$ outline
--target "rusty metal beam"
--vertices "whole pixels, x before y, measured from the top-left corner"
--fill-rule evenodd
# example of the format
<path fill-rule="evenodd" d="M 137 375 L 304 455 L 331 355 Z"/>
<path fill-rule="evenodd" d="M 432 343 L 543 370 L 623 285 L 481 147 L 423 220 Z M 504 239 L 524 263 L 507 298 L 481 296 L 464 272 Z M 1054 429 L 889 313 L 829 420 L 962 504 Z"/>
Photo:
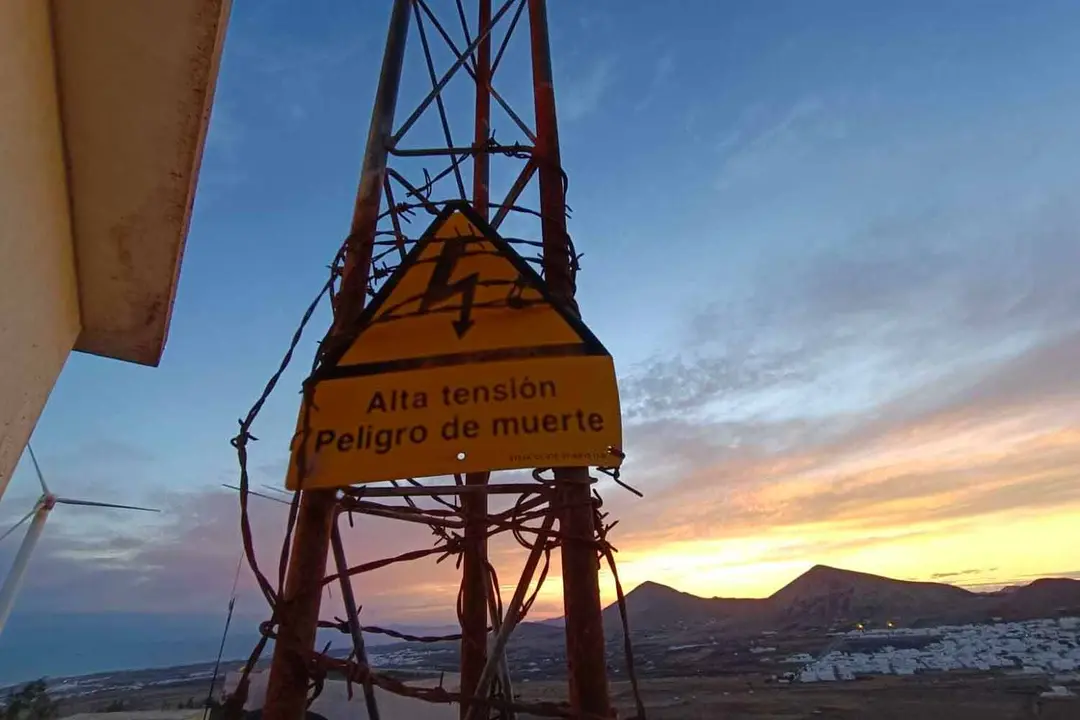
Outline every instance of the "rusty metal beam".
<path fill-rule="evenodd" d="M 484 666 L 472 697 L 477 698 L 485 698 L 491 683 L 498 672 L 499 658 L 505 650 L 511 634 L 523 617 L 529 588 L 538 565 L 545 552 L 545 546 L 556 516 L 553 511 L 547 515 L 521 573 L 514 595 L 509 604 L 501 627 L 493 643 L 492 655 Z M 486 709 L 481 703 L 477 702 L 462 708 L 469 710 L 462 713 L 463 720 L 478 720 Z M 461 693 L 465 696 L 464 687 Z"/>
<path fill-rule="evenodd" d="M 301 497 L 283 597 L 279 599 L 279 629 L 272 662 L 263 714 L 264 720 L 302 720 L 306 712 L 308 677 L 303 655 L 314 648 L 336 504 L 336 490 L 304 490 Z M 346 252 L 342 286 L 334 312 L 333 338 L 343 337 L 352 326 L 364 306 L 386 173 L 387 153 L 397 101 L 409 23 L 409 0 L 394 0 L 380 78 L 373 110 Z"/>
<path fill-rule="evenodd" d="M 367 668 L 368 662 L 363 634 L 358 615 L 359 609 L 354 596 L 351 578 L 348 574 L 348 566 L 343 543 L 337 521 L 337 513 L 335 513 L 332 529 L 331 542 L 335 564 L 338 574 L 346 620 L 353 643 L 354 656 L 357 663 Z M 363 687 L 368 720 L 380 720 L 380 713 L 370 676 L 366 676 Z"/>
<path fill-rule="evenodd" d="M 341 331 L 354 323 L 366 299 L 395 268 L 392 254 L 403 258 L 410 243 L 407 226 L 416 211 L 437 212 L 449 198 L 470 189 L 474 208 L 497 228 L 512 212 L 540 218 L 542 258 L 527 258 L 542 264 L 552 295 L 574 313 L 576 259 L 566 228 L 565 178 L 561 166 L 545 1 L 539 0 L 477 0 L 478 24 L 470 30 L 462 1 L 455 2 L 465 42 L 456 41 L 424 0 L 395 0 L 345 261 L 342 288 L 335 301 L 335 325 L 326 345 L 333 346 Z M 281 641 L 276 648 L 265 712 L 268 720 L 300 720 L 304 709 L 307 677 L 301 654 L 312 649 L 321 587 L 328 582 L 325 565 L 334 507 L 406 521 L 424 522 L 443 528 L 456 526 L 445 510 L 422 511 L 411 498 L 424 495 L 452 508 L 446 497 L 458 496 L 463 536 L 461 689 L 465 695 L 480 698 L 471 708 L 472 718 L 487 717 L 483 707 L 495 676 L 502 672 L 510 689 L 503 648 L 519 618 L 521 598 L 516 598 L 500 618 L 488 571 L 487 538 L 510 529 L 509 524 L 538 519 L 534 508 L 552 502 L 541 529 L 521 527 L 518 532 L 538 535 L 534 546 L 539 549 L 557 520 L 561 545 L 571 706 L 584 717 L 610 717 L 598 575 L 599 562 L 588 468 L 556 468 L 554 481 L 492 484 L 488 473 L 470 474 L 453 486 L 345 488 L 340 503 L 330 491 L 303 492 L 284 596 L 279 607 Z M 492 77 L 526 9 L 529 28 L 534 92 L 535 128 L 530 128 L 493 87 Z M 433 28 L 454 54 L 448 70 L 437 71 L 425 30 L 418 35 L 431 91 L 414 108 L 402 108 L 405 120 L 395 129 L 394 118 L 408 27 L 414 13 L 419 27 Z M 475 81 L 472 145 L 466 146 L 460 129 L 456 147 L 444 96 L 451 78 L 461 69 Z M 437 113 L 444 147 L 399 149 L 398 144 L 424 113 Z M 515 167 L 516 178 L 502 201 L 491 197 L 490 181 L 493 159 L 523 163 Z M 528 141 L 495 142 L 492 116 L 495 102 Z M 491 514 L 488 505 L 490 494 L 529 495 L 508 514 Z M 538 210 L 517 204 L 534 177 L 538 178 L 540 202 Z M 400 497 L 413 507 L 397 509 L 364 502 L 375 497 Z M 439 547 L 389 559 L 385 563 L 418 558 L 445 551 Z M 541 551 L 536 549 L 522 581 L 526 588 Z M 345 576 L 384 566 L 380 561 L 349 569 Z M 497 637 L 495 647 L 488 647 L 488 614 Z M 393 226 L 384 230 L 376 259 L 375 248 L 381 220 Z M 497 39 L 491 30 L 505 17 L 506 33 Z M 388 162 L 398 157 L 412 159 L 394 169 Z M 415 160 L 423 157 L 436 164 L 430 170 Z M 472 162 L 472 178 L 462 176 L 467 162 Z M 395 204 L 395 184 L 404 189 Z M 386 196 L 386 211 L 380 214 L 381 197 Z"/>
<path fill-rule="evenodd" d="M 481 492 L 462 496 L 462 513 L 465 518 L 461 589 L 461 604 L 460 689 L 464 696 L 474 696 L 488 658 L 487 647 L 489 598 L 487 533 L 488 495 Z M 490 94 L 488 90 L 491 58 L 491 0 L 479 0 L 477 34 L 480 39 L 474 58 L 475 78 L 474 142 L 472 195 L 474 208 L 486 220 L 488 216 L 490 164 L 490 155 L 479 151 L 486 146 L 490 133 Z M 468 473 L 465 479 L 466 486 L 488 486 L 490 473 Z M 469 715 L 470 707 L 464 703 L 459 710 L 462 719 Z M 467 25 L 463 22 L 468 42 Z"/>
<path fill-rule="evenodd" d="M 555 468 L 560 510 L 560 529 L 563 539 L 561 555 L 570 698 L 571 708 L 580 713 L 609 718 L 612 711 L 606 674 L 605 648 L 598 576 L 599 559 L 596 545 L 590 474 L 587 467 Z M 577 311 L 570 241 L 567 233 L 564 176 L 562 171 L 545 0 L 529 0 L 529 12 L 537 141 L 534 152 L 539 177 L 540 207 L 545 277 L 552 295 L 573 311 Z"/>
<path fill-rule="evenodd" d="M 495 15 L 489 25 L 486 33 L 481 33 L 461 52 L 457 53 L 458 57 L 452 65 L 435 84 L 433 88 L 392 136 L 391 145 L 396 146 L 422 115 L 429 105 L 439 97 L 446 86 L 459 69 L 465 64 L 469 56 L 482 41 L 489 40 L 491 28 L 510 8 L 515 0 L 507 0 Z"/>
<path fill-rule="evenodd" d="M 479 493 L 486 494 L 512 494 L 541 493 L 550 489 L 553 485 L 549 482 L 544 484 L 538 483 L 497 483 L 482 487 L 467 485 L 439 485 L 404 487 L 374 487 L 360 486 L 344 489 L 345 494 L 360 498 L 405 497 L 428 496 L 443 496 L 466 495 Z"/>

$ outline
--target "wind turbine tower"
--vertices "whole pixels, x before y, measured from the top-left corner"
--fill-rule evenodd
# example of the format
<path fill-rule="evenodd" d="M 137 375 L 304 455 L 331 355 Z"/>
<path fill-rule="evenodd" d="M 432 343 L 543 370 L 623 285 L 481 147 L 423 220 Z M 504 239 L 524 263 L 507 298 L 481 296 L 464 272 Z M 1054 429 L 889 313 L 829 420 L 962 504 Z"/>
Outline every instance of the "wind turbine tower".
<path fill-rule="evenodd" d="M 0 633 L 2 633 L 14 605 L 16 597 L 23 581 L 32 553 L 43 532 L 46 521 L 50 513 L 56 505 L 70 505 L 154 512 L 161 512 L 156 509 L 86 500 L 58 497 L 49 490 L 33 450 L 28 444 L 27 448 L 43 493 L 31 510 L 13 526 L 0 536 L 0 541 L 6 538 L 27 521 L 32 520 L 0 591 Z"/>

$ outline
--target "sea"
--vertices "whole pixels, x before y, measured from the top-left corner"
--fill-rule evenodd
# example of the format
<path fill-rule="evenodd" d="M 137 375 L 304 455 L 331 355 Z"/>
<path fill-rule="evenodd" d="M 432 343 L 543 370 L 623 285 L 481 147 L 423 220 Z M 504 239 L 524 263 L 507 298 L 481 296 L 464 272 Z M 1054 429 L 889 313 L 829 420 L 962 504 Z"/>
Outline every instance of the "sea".
<path fill-rule="evenodd" d="M 82 613 L 50 614 L 16 611 L 0 635 L 0 688 L 40 678 L 58 679 L 114 671 L 170 667 L 215 661 L 221 643 L 225 619 L 222 615 L 197 614 L 175 615 L 125 613 Z M 231 664 L 245 661 L 259 640 L 258 627 L 262 618 L 233 616 L 221 658 Z M 317 645 L 347 652 L 352 645 L 349 637 L 335 630 L 320 630 Z M 395 625 L 394 630 L 421 635 L 442 635 L 458 631 L 456 626 L 438 625 Z M 365 634 L 365 644 L 373 647 L 398 641 L 383 635 Z M 270 658 L 272 644 L 264 651 L 263 658 Z"/>
<path fill-rule="evenodd" d="M 13 614 L 0 637 L 0 685 L 9 685 L 43 677 L 57 678 L 120 670 L 173 666 L 215 660 L 224 628 L 224 618 L 220 615 L 162 615 L 123 613 L 41 614 L 25 612 Z M 234 618 L 225 645 L 224 658 L 231 660 L 246 658 L 259 638 L 257 618 Z"/>

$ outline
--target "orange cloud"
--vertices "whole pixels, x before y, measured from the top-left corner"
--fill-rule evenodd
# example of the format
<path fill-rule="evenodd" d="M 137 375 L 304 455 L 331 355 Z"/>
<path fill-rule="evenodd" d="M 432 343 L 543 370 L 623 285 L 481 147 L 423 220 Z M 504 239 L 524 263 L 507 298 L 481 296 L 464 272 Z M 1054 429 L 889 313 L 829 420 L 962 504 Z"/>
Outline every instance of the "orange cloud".
<path fill-rule="evenodd" d="M 964 578 L 969 584 L 1007 582 L 1012 578 L 1066 571 L 1075 564 L 1067 548 L 1080 545 L 1080 488 L 1074 470 L 1080 465 L 1080 403 L 1070 399 L 1001 413 L 962 415 L 954 411 L 868 437 L 822 445 L 787 455 L 740 457 L 699 469 L 658 496 L 625 506 L 620 558 L 624 577 L 630 585 L 649 579 L 704 595 L 767 596 L 801 570 L 820 562 L 899 577 L 926 579 L 962 568 L 995 566 L 994 574 Z"/>

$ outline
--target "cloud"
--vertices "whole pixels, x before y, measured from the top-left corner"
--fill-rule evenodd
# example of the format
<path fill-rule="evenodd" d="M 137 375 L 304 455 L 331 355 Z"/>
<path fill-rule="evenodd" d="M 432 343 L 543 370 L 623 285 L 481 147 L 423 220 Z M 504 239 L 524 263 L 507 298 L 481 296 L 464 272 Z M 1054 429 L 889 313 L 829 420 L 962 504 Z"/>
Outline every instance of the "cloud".
<path fill-rule="evenodd" d="M 643 454 L 639 472 L 652 473 L 654 457 L 672 455 L 685 460 L 677 466 L 679 480 L 663 482 L 645 512 L 656 518 L 648 524 L 689 538 L 702 531 L 735 536 L 771 528 L 809 524 L 856 522 L 867 528 L 911 521 L 944 521 L 1003 512 L 1080 506 L 1080 489 L 1073 480 L 1080 453 L 1080 379 L 1068 376 L 1069 359 L 1080 347 L 1080 334 L 1055 345 L 1041 346 L 976 379 L 955 375 L 938 384 L 932 403 L 913 393 L 871 409 L 860 423 L 845 415 L 808 422 L 690 422 L 673 420 L 645 423 L 643 433 L 656 442 L 626 443 L 631 452 Z M 658 485 L 649 475 L 635 480 L 637 470 L 627 472 L 628 480 L 648 490 Z M 953 393 L 942 392 L 941 386 L 952 386 Z"/>
<path fill-rule="evenodd" d="M 238 118 L 236 109 L 226 100 L 222 100 L 215 103 L 212 109 L 211 118 L 206 140 L 206 146 L 211 153 L 220 160 L 235 164 L 241 145 L 246 137 L 245 128 Z"/>
<path fill-rule="evenodd" d="M 650 79 L 647 88 L 633 107 L 633 113 L 639 113 L 654 103 L 664 87 L 668 82 L 675 70 L 676 65 L 674 53 L 668 50 L 659 55 L 652 65 Z"/>
<path fill-rule="evenodd" d="M 607 92 L 614 82 L 613 71 L 616 63 L 613 57 L 608 56 L 593 60 L 580 71 L 568 77 L 560 86 L 558 98 L 558 107 L 561 121 L 572 122 L 582 119 L 598 110 Z"/>
<path fill-rule="evenodd" d="M 781 585 L 808 563 L 859 552 L 882 552 L 971 533 L 979 523 L 1008 524 L 1080 513 L 1080 488 L 1074 477 L 1080 458 L 1080 287 L 1073 276 L 1080 263 L 1080 210 L 1066 198 L 1049 194 L 1021 203 L 995 205 L 944 204 L 883 214 L 827 240 L 763 250 L 722 293 L 713 293 L 684 323 L 675 352 L 655 356 L 620 378 L 626 416 L 627 480 L 647 493 L 641 502 L 613 489 L 604 506 L 622 521 L 613 539 L 631 579 L 725 578 L 750 571 Z M 158 522 L 136 526 L 60 509 L 50 522 L 26 586 L 27 601 L 64 612 L 76 607 L 177 612 L 220 603 L 231 582 L 239 545 L 234 495 L 211 491 L 152 498 L 171 511 Z M 356 580 L 357 590 L 372 621 L 451 618 L 459 577 L 451 562 L 422 561 L 390 568 Z M 430 546 L 432 539 L 425 527 L 363 519 L 346 537 L 356 562 Z M 722 152 L 797 144 L 803 126 L 827 112 L 828 105 L 808 99 L 753 136 L 748 128 Z M 284 513 L 277 505 L 252 501 L 260 560 L 271 577 L 276 574 Z M 98 474 L 101 482 L 133 484 L 152 465 L 152 455 L 105 444 L 86 450 L 124 461 Z M 582 116 L 599 102 L 612 78 L 601 62 L 586 73 L 572 98 Z M 85 464 L 76 456 L 42 458 L 58 490 Z M 522 551 L 500 542 L 493 549 L 504 585 L 512 586 Z M 272 456 L 255 460 L 256 482 L 280 483 L 285 458 Z M 986 558 L 963 557 L 924 572 L 982 582 L 953 568 L 982 567 Z M 559 570 L 556 564 L 537 614 L 558 613 Z M 264 611 L 252 578 L 244 574 L 244 606 L 254 615 Z M 1020 575 L 1026 561 L 995 561 L 996 573 Z"/>
<path fill-rule="evenodd" d="M 1051 198 L 1025 211 L 1005 214 L 989 228 L 985 220 L 972 221 L 968 209 L 878 220 L 820 247 L 790 255 L 782 266 L 767 252 L 739 286 L 726 288 L 725 300 L 709 302 L 687 322 L 678 354 L 655 357 L 622 379 L 631 417 L 643 418 L 710 411 L 726 419 L 772 419 L 862 412 L 960 370 L 1008 360 L 1062 337 L 1080 326 L 1080 285 L 1071 280 L 1068 269 L 1080 265 L 1080 247 L 1072 230 L 1080 221 L 1078 209 Z"/>
<path fill-rule="evenodd" d="M 650 450 L 655 466 L 638 466 L 675 476 L 661 485 L 633 470 L 626 477 L 650 493 L 644 501 L 631 500 L 621 491 L 607 491 L 607 506 L 622 522 L 614 536 L 628 586 L 649 578 L 675 583 L 709 579 L 719 587 L 756 566 L 755 576 L 782 585 L 812 560 L 963 533 L 974 517 L 1039 516 L 1080 505 L 1073 469 L 1080 460 L 1080 437 L 1074 423 L 1080 406 L 1028 402 L 1032 395 L 1019 386 L 1000 396 L 965 390 L 933 411 L 908 420 L 834 435 L 793 428 L 790 442 L 769 446 L 766 433 L 737 447 L 709 441 L 715 426 L 705 422 L 636 422 L 629 430 L 654 436 L 666 427 L 669 439 Z M 164 495 L 156 499 L 169 511 L 156 523 L 140 527 L 117 524 L 110 518 L 90 531 L 64 507 L 53 516 L 33 563 L 22 602 L 51 613 L 96 610 L 177 613 L 220 606 L 226 598 L 240 546 L 235 494 L 216 491 Z M 359 577 L 354 583 L 368 623 L 451 621 L 459 577 L 451 559 L 441 565 L 422 559 Z M 355 530 L 344 529 L 352 563 L 362 562 L 432 545 L 427 527 L 361 517 Z M 285 507 L 252 498 L 253 527 L 261 565 L 275 583 Z M 995 378 L 1030 378 L 1070 356 L 1068 349 L 1038 350 L 1003 365 L 971 387 L 997 388 L 1009 385 Z M 491 551 L 507 597 L 511 592 L 523 555 L 512 543 L 497 541 Z M 251 619 L 265 617 L 266 609 L 246 568 L 241 580 L 240 612 Z M 534 616 L 558 615 L 560 576 L 557 561 Z M 338 590 L 328 591 L 324 616 L 340 615 Z M 977 398 L 979 413 L 963 412 Z"/>
<path fill-rule="evenodd" d="M 198 200 L 200 209 L 217 204 L 233 189 L 241 185 L 249 178 L 243 167 L 242 157 L 247 137 L 247 129 L 236 111 L 227 100 L 218 100 L 213 106 L 199 178 Z"/>
<path fill-rule="evenodd" d="M 326 95 L 333 92 L 332 86 L 340 71 L 353 64 L 371 42 L 368 33 L 356 31 L 355 18 L 345 18 L 328 37 L 324 30 L 314 37 L 304 32 L 303 21 L 287 29 L 270 25 L 255 31 L 255 26 L 263 25 L 263 19 L 253 15 L 245 17 L 246 26 L 230 43 L 229 56 L 237 65 L 246 82 L 255 84 L 262 89 L 261 96 L 273 103 L 270 112 L 277 113 L 284 121 L 295 124 L 307 119 L 309 108 L 316 108 L 324 104 Z M 358 6 L 354 11 L 363 12 Z M 371 24 L 365 18 L 364 25 Z"/>
<path fill-rule="evenodd" d="M 619 378 L 628 422 L 626 480 L 648 493 L 641 505 L 617 497 L 609 504 L 624 521 L 622 546 L 631 563 L 686 550 L 685 544 L 754 542 L 766 550 L 731 561 L 730 567 L 792 561 L 797 557 L 820 561 L 824 554 L 855 552 L 860 533 L 869 552 L 967 533 L 978 523 L 992 519 L 1004 528 L 1030 517 L 1066 517 L 1080 512 L 1075 468 L 1080 461 L 1080 378 L 1074 370 L 1080 347 L 1080 287 L 1072 276 L 1080 261 L 1080 210 L 1062 195 L 1050 192 L 990 206 L 967 202 L 945 203 L 880 215 L 838 236 L 797 246 L 766 247 L 743 263 L 744 272 L 705 301 L 685 322 L 675 351 L 655 356 Z M 828 107 L 807 101 L 752 138 L 733 137 L 723 152 L 738 153 L 762 144 L 803 142 L 802 127 Z M 901 540 L 891 534 L 899 527 L 916 534 Z"/>
<path fill-rule="evenodd" d="M 1080 580 L 1080 570 L 1056 570 L 1044 573 L 1011 575 L 994 578 L 992 572 L 990 578 L 975 578 L 973 582 L 966 579 L 953 583 L 975 592 L 991 592 L 1012 586 L 1023 585 L 1045 577 L 1063 578 Z"/>
<path fill-rule="evenodd" d="M 783 166 L 802 162 L 813 153 L 820 152 L 821 146 L 843 140 L 847 133 L 846 125 L 839 113 L 821 98 L 811 95 L 799 99 L 786 106 L 777 108 L 758 103 L 747 106 L 730 128 L 720 135 L 715 145 L 719 157 L 720 171 L 715 181 L 716 190 L 723 192 L 737 186 L 754 185 L 766 181 Z"/>
<path fill-rule="evenodd" d="M 255 467 L 254 471 L 268 478 L 271 478 L 270 482 L 276 482 L 279 486 L 283 481 L 287 472 L 289 460 L 289 456 L 283 456 L 275 461 L 263 463 Z"/>
<path fill-rule="evenodd" d="M 996 566 L 989 568 L 974 568 L 948 572 L 933 573 L 930 575 L 931 579 L 940 580 L 962 578 L 969 576 L 991 573 L 997 570 Z"/>
<path fill-rule="evenodd" d="M 215 490 L 192 493 L 171 493 L 159 499 L 165 511 L 157 522 L 136 526 L 114 522 L 122 511 L 88 510 L 75 517 L 66 505 L 54 511 L 32 561 L 19 605 L 49 612 L 75 612 L 84 611 L 182 613 L 199 612 L 225 605 L 241 547 L 236 493 Z M 354 585 L 364 607 L 364 618 L 371 623 L 452 618 L 459 577 L 451 559 L 439 565 L 428 559 L 388 567 L 357 578 Z M 353 530 L 343 519 L 341 527 L 351 563 L 356 564 L 432 546 L 434 540 L 427 526 L 359 517 Z M 278 562 L 288 507 L 255 497 L 251 499 L 252 528 L 259 566 L 275 588 L 278 583 Z M 238 613 L 263 618 L 269 615 L 254 578 L 244 562 L 239 587 Z M 339 590 L 331 586 L 324 602 L 325 618 L 341 613 Z M 107 523 L 88 532 L 82 520 L 91 512 L 108 514 Z M 10 541 L 0 548 L 0 565 L 9 563 L 17 547 Z"/>
<path fill-rule="evenodd" d="M 91 438 L 70 446 L 56 446 L 32 441 L 45 482 L 49 490 L 63 497 L 111 502 L 139 503 L 146 500 L 145 488 L 152 485 L 159 456 L 144 448 L 113 438 L 100 436 Z M 42 492 L 28 453 L 25 453 L 18 466 L 12 484 L 4 496 L 5 502 L 0 511 L 7 520 L 13 521 L 29 510 Z"/>
<path fill-rule="evenodd" d="M 115 438 L 98 436 L 70 447 L 58 448 L 37 448 L 36 452 L 47 481 L 52 477 L 72 475 L 80 475 L 89 468 L 102 474 L 106 474 L 120 470 L 129 471 L 135 468 L 145 469 L 160 459 L 158 455 L 147 449 Z"/>

